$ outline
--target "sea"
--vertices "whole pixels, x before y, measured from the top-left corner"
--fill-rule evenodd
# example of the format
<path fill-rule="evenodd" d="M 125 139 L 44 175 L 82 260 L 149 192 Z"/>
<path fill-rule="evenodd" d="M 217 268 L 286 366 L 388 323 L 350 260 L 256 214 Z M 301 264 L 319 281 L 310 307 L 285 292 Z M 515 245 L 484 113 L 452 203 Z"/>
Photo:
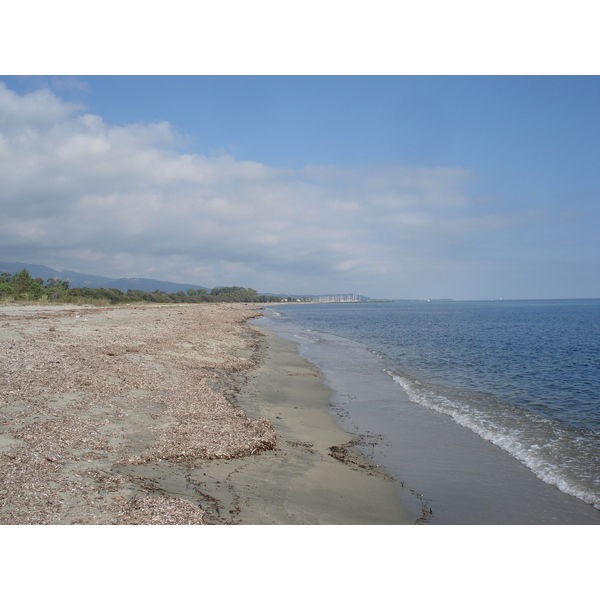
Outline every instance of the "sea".
<path fill-rule="evenodd" d="M 600 524 L 600 299 L 577 300 L 427 301 L 292 303 L 264 307 L 263 316 L 254 323 L 297 343 L 299 353 L 320 368 L 331 391 L 331 410 L 341 427 L 354 434 L 360 448 L 369 459 L 393 475 L 399 496 L 420 524 Z"/>

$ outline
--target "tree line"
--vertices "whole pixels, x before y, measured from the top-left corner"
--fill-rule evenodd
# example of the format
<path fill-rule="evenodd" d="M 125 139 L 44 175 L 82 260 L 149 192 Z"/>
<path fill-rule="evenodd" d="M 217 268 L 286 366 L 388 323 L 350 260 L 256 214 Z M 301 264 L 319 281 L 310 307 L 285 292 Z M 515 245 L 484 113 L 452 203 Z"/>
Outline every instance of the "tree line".
<path fill-rule="evenodd" d="M 6 273 L 0 274 L 0 300 L 9 301 L 28 301 L 68 303 L 113 304 L 141 302 L 172 303 L 235 302 L 257 302 L 262 303 L 282 301 L 282 297 L 259 295 L 255 289 L 236 286 L 214 288 L 209 292 L 204 289 L 190 289 L 186 292 L 180 291 L 173 293 L 157 290 L 150 292 L 130 289 L 126 292 L 115 288 L 70 288 L 69 282 L 50 277 L 46 282 L 41 278 L 32 278 L 27 268 L 13 275 Z"/>

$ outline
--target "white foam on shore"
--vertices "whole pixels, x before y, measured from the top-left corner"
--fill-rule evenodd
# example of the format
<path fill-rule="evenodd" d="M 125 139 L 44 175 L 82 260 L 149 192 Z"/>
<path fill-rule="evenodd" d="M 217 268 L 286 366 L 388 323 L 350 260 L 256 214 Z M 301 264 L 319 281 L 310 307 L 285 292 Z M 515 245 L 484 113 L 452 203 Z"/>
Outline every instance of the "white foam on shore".
<path fill-rule="evenodd" d="M 433 508 L 435 523 L 444 524 L 600 524 L 600 513 L 575 495 L 548 484 L 501 446 L 480 435 L 466 423 L 460 423 L 449 413 L 427 404 L 433 395 L 433 389 L 414 380 L 415 392 L 426 392 L 419 403 L 409 389 L 405 391 L 386 366 L 386 359 L 360 342 L 295 325 L 285 318 L 272 319 L 265 317 L 259 324 L 298 344 L 298 352 L 323 371 L 326 384 L 334 391 L 331 398 L 332 412 L 345 430 L 371 442 L 365 448 L 365 455 L 376 464 L 383 466 L 398 481 L 398 492 L 404 503 L 412 500 L 411 490 L 422 493 Z M 507 433 L 483 412 L 490 414 L 484 401 L 480 415 L 481 425 L 501 436 Z M 446 395 L 439 388 L 438 401 L 446 401 L 448 410 L 462 414 L 459 400 L 449 389 Z M 477 398 L 473 398 L 473 405 L 478 407 Z"/>
<path fill-rule="evenodd" d="M 453 400 L 424 388 L 417 379 L 413 383 L 408 379 L 387 371 L 394 381 L 406 391 L 411 401 L 425 407 L 449 416 L 458 424 L 472 431 L 482 438 L 503 449 L 527 467 L 541 480 L 556 487 L 561 491 L 575 497 L 600 510 L 600 475 L 590 472 L 590 467 L 581 460 L 582 455 L 589 460 L 591 441 L 580 436 L 574 437 L 547 419 L 533 414 L 525 414 L 525 410 L 506 407 L 500 410 L 495 406 L 495 414 L 482 411 L 471 405 Z"/>
<path fill-rule="evenodd" d="M 317 337 L 309 335 L 310 334 L 305 334 L 295 333 L 294 337 L 304 342 L 313 343 L 318 343 L 321 341 Z"/>

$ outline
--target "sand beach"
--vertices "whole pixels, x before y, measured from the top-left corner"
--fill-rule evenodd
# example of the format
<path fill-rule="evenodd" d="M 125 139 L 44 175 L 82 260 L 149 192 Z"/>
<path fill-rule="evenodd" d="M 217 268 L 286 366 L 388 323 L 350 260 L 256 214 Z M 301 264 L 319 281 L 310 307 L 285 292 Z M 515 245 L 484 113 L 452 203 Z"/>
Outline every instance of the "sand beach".
<path fill-rule="evenodd" d="M 235 304 L 170 305 L 107 307 L 52 305 L 29 306 L 5 305 L 0 307 L 0 524 L 407 524 L 415 522 L 396 494 L 393 480 L 380 468 L 368 462 L 360 451 L 360 441 L 339 428 L 327 407 L 331 392 L 314 366 L 298 355 L 295 344 L 251 324 L 260 311 L 256 306 Z"/>

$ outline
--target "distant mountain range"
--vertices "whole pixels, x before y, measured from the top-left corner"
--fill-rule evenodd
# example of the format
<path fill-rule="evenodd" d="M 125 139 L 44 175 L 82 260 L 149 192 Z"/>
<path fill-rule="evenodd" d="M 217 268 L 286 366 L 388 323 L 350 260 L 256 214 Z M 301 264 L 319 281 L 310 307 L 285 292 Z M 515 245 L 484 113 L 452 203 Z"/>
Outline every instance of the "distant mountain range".
<path fill-rule="evenodd" d="M 209 293 L 211 288 L 194 284 L 179 283 L 143 278 L 112 278 L 96 275 L 85 274 L 69 270 L 57 271 L 44 265 L 15 262 L 0 262 L 0 273 L 8 272 L 12 275 L 26 268 L 33 278 L 40 278 L 45 281 L 52 278 L 68 281 L 71 288 L 87 287 L 92 288 L 118 289 L 126 293 L 128 289 L 152 292 L 159 290 L 169 293 L 174 293 L 180 291 L 186 292 L 190 289 L 206 289 Z M 321 295 L 291 295 L 284 293 L 258 292 L 259 295 L 278 296 L 283 298 L 302 299 L 309 297 L 316 300 L 323 299 L 331 299 L 354 296 L 352 294 L 334 295 L 327 296 Z M 372 299 L 361 295 L 355 295 L 359 301 L 367 301 Z"/>
<path fill-rule="evenodd" d="M 79 273 L 74 271 L 64 270 L 60 272 L 43 265 L 14 262 L 0 262 L 0 272 L 7 272 L 12 275 L 26 268 L 33 278 L 41 278 L 45 281 L 50 278 L 54 278 L 69 282 L 71 288 L 85 287 L 94 288 L 118 289 L 126 293 L 128 289 L 133 289 L 148 292 L 153 292 L 158 289 L 168 293 L 173 293 L 190 289 L 211 289 L 206 287 L 192 284 L 176 283 L 159 280 L 140 278 L 111 278 L 102 276 Z"/>

